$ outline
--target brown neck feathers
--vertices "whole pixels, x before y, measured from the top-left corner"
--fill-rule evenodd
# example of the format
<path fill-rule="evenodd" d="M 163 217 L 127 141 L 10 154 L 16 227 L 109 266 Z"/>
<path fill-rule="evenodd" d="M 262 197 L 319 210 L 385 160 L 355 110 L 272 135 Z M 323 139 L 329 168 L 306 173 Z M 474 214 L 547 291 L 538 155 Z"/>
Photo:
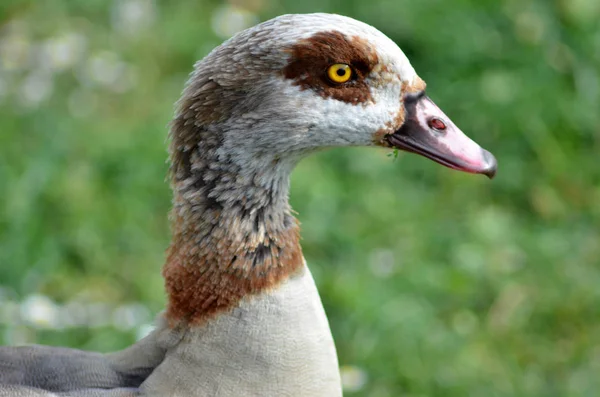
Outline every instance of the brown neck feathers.
<path fill-rule="evenodd" d="M 260 170 L 262 178 L 238 177 L 247 170 L 215 153 L 220 141 L 201 127 L 194 130 L 195 139 L 201 140 L 202 145 L 189 145 L 189 134 L 183 129 L 188 129 L 184 119 L 176 119 L 172 127 L 171 171 L 174 194 L 173 210 L 171 215 L 173 234 L 163 271 L 168 297 L 167 317 L 172 325 L 182 322 L 198 324 L 219 313 L 237 306 L 242 298 L 272 289 L 302 267 L 303 261 L 299 240 L 299 228 L 287 201 L 287 179 L 289 175 L 272 170 L 273 178 L 264 179 L 265 170 Z M 259 179 L 268 183 L 258 183 Z"/>

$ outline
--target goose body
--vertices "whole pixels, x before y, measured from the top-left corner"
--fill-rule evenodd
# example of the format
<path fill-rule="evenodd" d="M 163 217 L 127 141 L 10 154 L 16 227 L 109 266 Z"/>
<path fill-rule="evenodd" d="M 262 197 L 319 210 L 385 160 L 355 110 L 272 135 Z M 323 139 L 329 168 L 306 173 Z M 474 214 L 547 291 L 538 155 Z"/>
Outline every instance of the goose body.
<path fill-rule="evenodd" d="M 327 14 L 283 15 L 237 34 L 197 63 L 179 102 L 170 131 L 171 182 L 174 194 L 171 217 L 173 235 L 163 272 L 169 304 L 149 336 L 122 352 L 101 354 L 41 347 L 0 347 L 0 396 L 211 396 L 256 396 L 333 397 L 342 395 L 336 351 L 327 320 L 314 282 L 299 245 L 299 228 L 288 202 L 289 176 L 296 164 L 307 155 L 324 148 L 340 146 L 379 146 L 416 152 L 451 168 L 494 176 L 496 159 L 464 135 L 424 93 L 425 85 L 398 46 L 375 28 L 350 18 Z"/>

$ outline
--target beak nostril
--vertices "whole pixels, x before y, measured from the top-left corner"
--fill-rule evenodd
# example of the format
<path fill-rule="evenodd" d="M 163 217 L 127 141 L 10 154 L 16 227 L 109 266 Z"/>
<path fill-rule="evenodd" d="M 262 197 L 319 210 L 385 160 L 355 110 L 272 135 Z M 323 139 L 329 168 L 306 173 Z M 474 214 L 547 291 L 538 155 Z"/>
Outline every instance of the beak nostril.
<path fill-rule="evenodd" d="M 443 131 L 446 129 L 446 125 L 441 119 L 434 117 L 435 118 L 431 118 L 428 123 L 429 127 L 439 131 Z"/>

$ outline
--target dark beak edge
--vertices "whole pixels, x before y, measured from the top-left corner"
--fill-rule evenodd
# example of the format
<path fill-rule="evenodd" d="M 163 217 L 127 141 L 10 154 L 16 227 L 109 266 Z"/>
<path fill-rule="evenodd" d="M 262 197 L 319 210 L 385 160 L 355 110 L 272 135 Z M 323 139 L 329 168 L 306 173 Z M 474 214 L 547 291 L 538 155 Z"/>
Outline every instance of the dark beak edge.
<path fill-rule="evenodd" d="M 408 94 L 404 100 L 406 120 L 400 129 L 386 137 L 388 142 L 392 147 L 402 150 L 419 154 L 447 167 L 465 172 L 485 175 L 492 179 L 495 175 L 497 170 L 497 161 L 491 153 L 483 149 L 463 133 L 435 104 L 426 94 L 422 92 L 417 94 Z"/>

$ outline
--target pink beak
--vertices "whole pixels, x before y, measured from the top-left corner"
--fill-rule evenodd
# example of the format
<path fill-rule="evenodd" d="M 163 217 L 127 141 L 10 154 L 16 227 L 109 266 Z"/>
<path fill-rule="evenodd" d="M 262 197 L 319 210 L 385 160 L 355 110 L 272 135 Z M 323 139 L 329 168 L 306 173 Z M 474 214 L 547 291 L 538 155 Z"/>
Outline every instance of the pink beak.
<path fill-rule="evenodd" d="M 419 154 L 450 168 L 471 173 L 483 174 L 491 178 L 495 176 L 497 169 L 497 162 L 494 156 L 466 136 L 435 104 L 424 92 L 409 94 L 404 99 L 406 114 L 405 122 L 399 130 L 387 136 L 388 143 L 398 149 Z"/>

